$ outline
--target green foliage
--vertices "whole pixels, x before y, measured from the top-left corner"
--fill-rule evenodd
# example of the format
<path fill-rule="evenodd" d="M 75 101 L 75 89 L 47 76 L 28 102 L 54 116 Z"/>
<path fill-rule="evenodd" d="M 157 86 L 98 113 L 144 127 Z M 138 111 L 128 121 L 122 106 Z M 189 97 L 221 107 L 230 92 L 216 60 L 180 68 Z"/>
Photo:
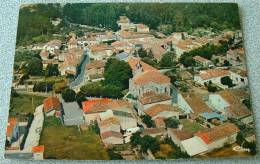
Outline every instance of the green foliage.
<path fill-rule="evenodd" d="M 125 15 L 129 17 L 133 22 L 139 23 L 143 23 L 147 25 L 152 29 L 160 29 L 163 33 L 168 34 L 177 31 L 182 31 L 194 28 L 201 27 L 212 27 L 217 29 L 215 30 L 232 29 L 239 29 L 240 27 L 238 11 L 238 6 L 232 3 L 226 4 L 221 3 L 215 4 L 208 4 L 210 3 L 200 4 L 185 3 L 171 4 L 167 3 L 159 4 L 140 3 L 104 4 L 66 4 L 63 10 L 64 15 L 71 21 L 75 23 L 85 24 L 89 25 L 107 27 L 115 30 L 118 28 L 116 22 L 120 15 Z"/>
<path fill-rule="evenodd" d="M 29 75 L 42 75 L 43 67 L 42 61 L 39 59 L 35 57 L 31 59 L 30 59 L 27 64 L 26 69 L 26 73 Z"/>
<path fill-rule="evenodd" d="M 151 116 L 147 115 L 142 115 L 141 117 L 143 122 L 147 125 L 148 128 L 155 127 L 155 122 L 152 120 Z"/>
<path fill-rule="evenodd" d="M 38 4 L 36 5 L 32 5 L 29 7 L 24 7 L 20 9 L 17 36 L 17 45 L 20 45 L 29 43 L 33 41 L 32 38 L 36 37 L 40 35 L 47 35 L 54 32 L 58 31 L 59 28 L 55 27 L 52 25 L 50 20 L 55 17 L 60 17 L 62 16 L 60 10 L 60 8 L 58 4 L 47 4 L 49 5 L 43 4 Z"/>
<path fill-rule="evenodd" d="M 89 125 L 89 129 L 99 135 L 100 133 L 100 129 L 98 125 L 97 121 L 93 121 L 95 122 Z"/>
<path fill-rule="evenodd" d="M 223 66 L 231 66 L 231 64 L 228 60 L 224 60 L 224 62 Z"/>
<path fill-rule="evenodd" d="M 117 153 L 112 149 L 108 149 L 108 154 L 111 160 L 121 160 L 124 158 L 118 153 Z"/>
<path fill-rule="evenodd" d="M 143 57 L 145 58 L 141 58 L 141 62 L 142 60 L 143 62 L 148 64 L 156 68 L 158 67 L 158 64 L 156 60 L 148 57 Z"/>
<path fill-rule="evenodd" d="M 247 107 L 247 108 L 251 110 L 252 109 L 251 102 L 250 98 L 247 98 L 242 101 L 244 105 L 245 104 Z"/>
<path fill-rule="evenodd" d="M 131 145 L 135 146 L 139 145 L 141 146 L 141 150 L 142 152 L 146 152 L 149 148 L 153 153 L 155 152 L 159 150 L 160 150 L 159 143 L 159 142 L 156 138 L 146 135 L 143 137 L 140 136 L 140 132 L 136 132 L 138 133 L 134 133 L 131 137 L 130 139 L 131 141 Z"/>
<path fill-rule="evenodd" d="M 60 74 L 58 66 L 58 64 L 48 64 L 45 71 L 45 76 L 58 76 Z"/>
<path fill-rule="evenodd" d="M 176 64 L 173 60 L 175 55 L 173 53 L 169 52 L 167 52 L 167 53 L 163 55 L 159 63 L 160 65 L 160 67 L 172 67 L 176 65 Z"/>
<path fill-rule="evenodd" d="M 33 88 L 33 92 L 48 92 L 52 90 L 53 90 L 53 86 L 54 82 L 38 82 L 34 84 Z"/>
<path fill-rule="evenodd" d="M 55 82 L 53 86 L 54 91 L 56 92 L 54 93 L 60 93 L 65 89 L 68 87 L 66 81 L 62 82 Z"/>
<path fill-rule="evenodd" d="M 179 120 L 178 120 L 174 118 L 168 118 L 164 120 L 165 122 L 166 127 L 169 128 L 178 128 L 179 123 L 180 124 Z"/>
<path fill-rule="evenodd" d="M 23 61 L 27 62 L 31 59 L 33 58 L 37 58 L 41 60 L 41 58 L 39 54 L 39 51 L 22 50 L 21 50 L 15 52 L 15 57 L 14 61 L 17 62 L 23 62 Z"/>
<path fill-rule="evenodd" d="M 13 87 L 11 89 L 11 97 L 18 97 L 19 95 Z"/>
<path fill-rule="evenodd" d="M 223 85 L 227 85 L 229 88 L 234 86 L 232 79 L 228 76 L 223 77 L 221 78 L 221 82 Z"/>
<path fill-rule="evenodd" d="M 128 88 L 129 86 L 129 77 L 130 79 L 133 75 L 132 76 L 132 71 L 128 63 L 127 63 L 123 61 L 119 61 L 115 59 L 109 59 L 106 64 L 105 66 L 104 77 L 105 78 L 104 83 L 106 85 L 112 85 L 122 89 L 123 90 Z M 113 89 L 115 89 L 114 87 Z"/>
<path fill-rule="evenodd" d="M 99 82 L 94 82 L 87 84 L 81 87 L 80 89 L 82 92 L 83 93 L 88 97 L 99 97 L 101 95 L 103 87 L 101 83 Z"/>
<path fill-rule="evenodd" d="M 217 88 L 210 80 L 208 84 L 206 82 L 205 85 L 207 88 L 209 92 L 213 92 L 213 93 L 217 91 Z"/>
<path fill-rule="evenodd" d="M 62 97 L 63 98 L 65 102 L 71 102 L 75 101 L 75 98 L 76 94 L 74 90 L 68 88 L 66 89 L 61 93 Z"/>
<path fill-rule="evenodd" d="M 79 106 L 82 108 L 82 102 L 87 100 L 85 94 L 81 91 L 79 91 L 76 95 L 76 97 L 75 98 Z"/>

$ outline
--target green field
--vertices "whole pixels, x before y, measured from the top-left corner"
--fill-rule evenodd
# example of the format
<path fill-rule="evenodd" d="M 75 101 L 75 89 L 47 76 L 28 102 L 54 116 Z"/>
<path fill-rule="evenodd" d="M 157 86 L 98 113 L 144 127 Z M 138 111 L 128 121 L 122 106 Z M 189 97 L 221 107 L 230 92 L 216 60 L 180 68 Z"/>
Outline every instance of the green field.
<path fill-rule="evenodd" d="M 44 128 L 41 135 L 40 144 L 45 146 L 44 158 L 49 159 L 68 159 L 89 160 L 91 159 L 96 160 L 101 160 L 110 159 L 98 135 L 93 132 L 89 130 L 79 131 L 77 126 L 63 126 L 58 123 L 58 119 L 52 118 L 45 118 Z"/>
<path fill-rule="evenodd" d="M 190 120 L 181 120 L 181 124 L 183 124 L 183 130 L 188 131 L 186 132 L 194 133 L 200 130 L 204 129 L 204 127 L 203 127 L 199 124 L 195 122 L 193 122 Z"/>
<path fill-rule="evenodd" d="M 34 113 L 36 107 L 42 104 L 43 104 L 43 99 L 44 101 L 45 97 L 31 95 L 19 94 L 19 96 L 15 97 L 11 97 L 10 104 L 10 112 L 9 110 L 10 116 L 16 116 L 27 115 L 29 113 Z"/>

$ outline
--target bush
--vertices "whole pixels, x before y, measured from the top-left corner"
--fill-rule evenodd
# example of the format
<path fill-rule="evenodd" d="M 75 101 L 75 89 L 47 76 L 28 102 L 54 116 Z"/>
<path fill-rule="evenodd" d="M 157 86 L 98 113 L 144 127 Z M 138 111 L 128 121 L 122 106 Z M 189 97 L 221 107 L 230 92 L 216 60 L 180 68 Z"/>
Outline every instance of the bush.
<path fill-rule="evenodd" d="M 48 92 L 53 90 L 53 84 L 55 83 L 51 82 L 38 82 L 36 83 L 35 83 L 33 88 L 33 92 Z"/>
<path fill-rule="evenodd" d="M 226 85 L 229 87 L 229 88 L 234 86 L 232 79 L 228 76 L 224 76 L 226 77 L 222 77 L 221 80 L 221 84 Z"/>
<path fill-rule="evenodd" d="M 168 118 L 164 120 L 165 122 L 166 127 L 169 128 L 178 128 L 179 123 L 180 124 L 179 120 L 178 120 L 174 118 Z"/>
<path fill-rule="evenodd" d="M 155 127 L 155 124 L 151 117 L 148 115 L 144 115 L 140 117 L 142 118 L 142 120 L 147 126 L 149 128 Z"/>
<path fill-rule="evenodd" d="M 74 90 L 68 88 L 66 89 L 62 92 L 62 98 L 63 98 L 65 102 L 71 102 L 75 101 L 75 98 L 76 94 Z"/>

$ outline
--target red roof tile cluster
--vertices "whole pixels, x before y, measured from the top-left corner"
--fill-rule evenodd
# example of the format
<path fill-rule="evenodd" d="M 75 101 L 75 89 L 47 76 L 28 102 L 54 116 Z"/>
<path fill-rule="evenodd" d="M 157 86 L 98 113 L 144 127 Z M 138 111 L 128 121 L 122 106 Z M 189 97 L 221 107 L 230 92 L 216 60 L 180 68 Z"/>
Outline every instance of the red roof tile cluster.
<path fill-rule="evenodd" d="M 116 125 L 120 125 L 120 124 L 119 120 L 115 117 L 111 117 L 109 118 L 108 118 L 104 120 L 102 120 L 99 124 L 100 127 L 107 127 L 113 124 Z"/>
<path fill-rule="evenodd" d="M 107 139 L 105 138 L 113 137 L 123 139 L 123 137 L 121 133 L 119 132 L 111 131 L 107 131 L 103 133 L 101 133 L 102 140 L 103 139 Z"/>
<path fill-rule="evenodd" d="M 228 76 L 230 75 L 229 70 L 221 69 L 208 69 L 210 70 L 206 70 L 200 71 L 200 72 L 199 76 L 204 80 L 206 80 L 214 78 Z"/>
<path fill-rule="evenodd" d="M 41 146 L 36 146 L 32 147 L 32 153 L 40 153 L 44 152 L 45 148 L 44 145 L 39 145 Z"/>
<path fill-rule="evenodd" d="M 177 106 L 175 106 L 164 104 L 157 104 L 145 110 L 145 113 L 150 116 L 153 117 L 157 115 L 162 112 L 167 111 L 177 111 L 177 109 L 178 111 Z"/>
<path fill-rule="evenodd" d="M 91 61 L 91 62 L 87 64 L 86 68 L 89 70 L 90 69 L 99 69 L 104 68 L 106 63 L 104 62 L 106 61 L 98 60 L 95 60 Z"/>
<path fill-rule="evenodd" d="M 9 118 L 8 120 L 8 124 L 6 134 L 7 137 L 11 137 L 12 135 L 14 126 L 18 124 L 18 119 L 16 118 Z"/>
<path fill-rule="evenodd" d="M 44 100 L 43 104 L 44 112 L 46 113 L 52 110 L 57 110 L 58 112 L 61 108 L 61 105 L 59 99 L 56 97 L 49 97 L 45 99 Z"/>
<path fill-rule="evenodd" d="M 160 117 L 159 117 L 154 120 L 156 127 L 161 128 L 162 127 L 166 127 L 164 120 L 164 118 Z"/>
<path fill-rule="evenodd" d="M 225 89 L 227 90 L 220 91 L 218 94 L 230 105 L 228 109 L 228 112 L 232 114 L 233 116 L 237 117 L 241 117 L 246 116 L 251 114 L 250 110 L 246 107 L 244 103 L 242 103 L 242 100 L 248 97 L 248 94 L 241 90 L 237 89 L 238 90 L 230 89 Z"/>
<path fill-rule="evenodd" d="M 133 80 L 135 84 L 140 85 L 145 85 L 151 82 L 162 84 L 170 84 L 170 78 L 168 76 L 164 75 L 161 73 L 157 71 L 147 71 L 149 72 L 144 72 L 135 76 Z"/>
<path fill-rule="evenodd" d="M 84 112 L 87 113 L 96 113 L 105 111 L 109 109 L 115 109 L 113 110 L 120 109 L 126 109 L 124 108 L 130 109 L 131 107 L 130 103 L 124 100 L 116 100 L 104 98 L 100 99 L 98 99 L 90 100 L 82 102 L 82 107 Z"/>
<path fill-rule="evenodd" d="M 139 100 L 143 105 L 148 104 L 150 104 L 158 102 L 170 100 L 171 98 L 170 96 L 164 93 L 160 94 L 156 94 L 155 92 L 148 92 L 144 94 L 142 98 L 139 98 Z"/>
<path fill-rule="evenodd" d="M 193 137 L 194 136 L 190 133 L 183 130 L 177 129 L 169 129 L 170 133 L 171 133 L 181 141 L 188 139 Z"/>
<path fill-rule="evenodd" d="M 202 130 L 195 133 L 195 136 L 197 136 L 201 138 L 206 144 L 210 144 L 217 141 L 222 139 L 226 137 L 228 137 L 239 132 L 239 130 L 237 126 L 235 124 L 231 123 L 226 123 L 215 127 Z"/>

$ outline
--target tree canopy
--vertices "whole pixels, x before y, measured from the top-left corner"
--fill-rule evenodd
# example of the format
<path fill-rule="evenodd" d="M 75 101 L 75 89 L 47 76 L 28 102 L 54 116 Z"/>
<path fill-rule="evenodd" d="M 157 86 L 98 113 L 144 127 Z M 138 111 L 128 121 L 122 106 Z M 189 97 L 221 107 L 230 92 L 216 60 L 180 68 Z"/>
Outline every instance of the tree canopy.
<path fill-rule="evenodd" d="M 65 102 L 71 102 L 75 101 L 76 94 L 74 90 L 68 88 L 64 90 L 61 95 L 62 95 L 62 99 L 63 98 Z"/>

